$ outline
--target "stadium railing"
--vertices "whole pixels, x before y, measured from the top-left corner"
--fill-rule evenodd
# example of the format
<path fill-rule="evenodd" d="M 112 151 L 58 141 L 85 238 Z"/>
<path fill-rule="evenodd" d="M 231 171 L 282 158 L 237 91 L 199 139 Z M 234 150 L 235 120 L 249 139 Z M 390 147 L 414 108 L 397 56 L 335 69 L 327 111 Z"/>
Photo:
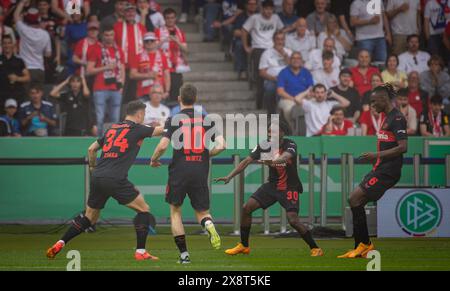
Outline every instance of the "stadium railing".
<path fill-rule="evenodd" d="M 349 196 L 354 187 L 354 171 L 355 165 L 364 165 L 369 163 L 358 159 L 354 159 L 353 155 L 344 153 L 338 158 L 329 158 L 327 154 L 323 154 L 320 158 L 316 158 L 314 154 L 309 154 L 307 158 L 302 158 L 299 154 L 297 157 L 297 166 L 308 165 L 308 177 L 309 215 L 308 219 L 310 224 L 316 224 L 316 218 L 314 214 L 314 170 L 316 166 L 320 166 L 320 226 L 324 227 L 327 226 L 327 189 L 328 165 L 341 165 L 341 171 L 342 215 L 342 228 L 345 224 L 345 209 L 347 202 Z M 0 165 L 15 166 L 45 166 L 50 165 L 55 166 L 84 165 L 84 190 L 85 204 L 89 193 L 89 183 L 90 175 L 88 161 L 87 157 L 84 158 L 0 158 Z M 421 165 L 445 165 L 446 187 L 450 187 L 450 154 L 443 158 L 424 158 L 420 154 L 416 154 L 412 157 L 407 157 L 403 159 L 404 165 L 412 165 L 414 170 L 414 182 L 413 187 L 424 187 L 430 185 L 421 185 L 420 180 L 420 169 Z M 233 234 L 239 235 L 240 231 L 240 223 L 242 207 L 244 203 L 244 196 L 245 174 L 242 173 L 233 179 L 234 199 L 233 230 Z M 210 172 L 208 176 L 210 189 L 212 189 L 212 174 L 211 176 L 212 165 L 233 165 L 237 167 L 241 160 L 239 155 L 234 155 L 230 158 L 213 158 L 210 162 Z M 281 207 L 279 222 L 280 222 L 280 233 L 285 233 L 287 230 L 287 222 L 286 211 Z M 264 234 L 270 234 L 270 219 L 268 210 L 263 211 Z M 263 182 L 267 180 L 269 173 L 267 166 L 261 165 Z M 136 159 L 134 165 L 149 165 L 150 159 Z M 163 158 L 160 162 L 164 165 L 170 164 L 172 160 L 169 158 Z"/>

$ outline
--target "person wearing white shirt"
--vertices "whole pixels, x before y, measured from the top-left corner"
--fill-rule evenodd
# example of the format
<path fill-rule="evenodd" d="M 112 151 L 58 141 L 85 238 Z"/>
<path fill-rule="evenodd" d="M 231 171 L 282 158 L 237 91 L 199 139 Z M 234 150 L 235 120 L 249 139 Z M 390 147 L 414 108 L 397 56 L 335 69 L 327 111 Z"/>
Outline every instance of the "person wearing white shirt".
<path fill-rule="evenodd" d="M 276 114 L 276 106 L 277 102 L 276 98 L 277 80 L 278 75 L 289 63 L 290 58 L 292 51 L 285 47 L 285 33 L 281 31 L 274 34 L 274 47 L 266 50 L 262 55 L 259 66 L 259 74 L 262 79 L 264 79 L 264 99 L 266 108 L 269 114 Z"/>
<path fill-rule="evenodd" d="M 261 109 L 263 106 L 263 79 L 259 77 L 258 71 L 260 59 L 262 54 L 265 50 L 273 47 L 273 35 L 279 30 L 281 30 L 285 27 L 280 18 L 277 14 L 274 14 L 274 5 L 273 0 L 264 0 L 262 3 L 261 13 L 254 14 L 249 17 L 243 25 L 241 37 L 244 49 L 250 57 L 250 61 L 254 75 L 248 77 L 256 84 L 256 93 L 257 109 Z M 249 36 L 251 36 L 251 46 L 249 43 Z"/>
<path fill-rule="evenodd" d="M 335 40 L 331 38 L 328 38 L 324 40 L 323 49 L 316 49 L 310 52 L 309 57 L 306 62 L 305 67 L 313 73 L 318 70 L 323 69 L 323 56 L 324 52 L 329 52 L 333 53 L 334 56 L 333 67 L 334 68 L 338 70 L 340 69 L 341 63 L 340 59 L 336 56 L 335 51 L 336 51 L 335 44 Z"/>
<path fill-rule="evenodd" d="M 327 89 L 328 90 L 338 85 L 339 85 L 339 70 L 333 67 L 334 58 L 334 54 L 330 52 L 327 51 L 323 53 L 323 69 L 320 69 L 313 72 L 314 83 L 317 84 L 322 83 Z"/>
<path fill-rule="evenodd" d="M 150 100 L 143 103 L 146 105 L 145 114 L 144 124 L 147 125 L 156 127 L 157 126 L 164 126 L 166 120 L 170 115 L 170 110 L 166 105 L 161 104 L 162 96 L 164 91 L 161 85 L 157 84 L 152 87 L 150 96 Z"/>
<path fill-rule="evenodd" d="M 14 19 L 16 23 L 16 29 L 20 37 L 20 55 L 30 73 L 31 78 L 30 83 L 38 83 L 43 84 L 45 80 L 45 76 L 44 57 L 51 57 L 52 53 L 52 49 L 50 36 L 47 31 L 40 28 L 38 10 L 35 8 L 30 8 L 25 15 L 26 24 L 22 19 L 22 12 L 26 1 L 20 1 L 14 13 Z"/>
<path fill-rule="evenodd" d="M 450 2 L 447 0 L 429 0 L 426 4 L 424 10 L 424 32 L 428 47 L 427 51 L 429 51 L 432 55 L 437 54 L 444 55 L 443 46 L 443 36 L 445 29 L 447 21 L 445 11 L 450 8 Z"/>
<path fill-rule="evenodd" d="M 373 3 L 373 0 L 356 0 L 351 4 L 350 19 L 351 25 L 355 28 L 357 45 L 359 50 L 367 50 L 373 57 L 376 62 L 385 62 L 387 58 L 387 45 L 391 45 L 392 41 L 389 23 L 382 1 L 381 1 L 381 14 L 374 14 L 368 8 L 371 3 Z"/>
<path fill-rule="evenodd" d="M 286 47 L 293 51 L 297 51 L 301 53 L 304 60 L 308 60 L 310 52 L 317 47 L 316 44 L 316 38 L 313 33 L 310 32 L 307 28 L 307 24 L 305 18 L 301 18 L 296 23 L 297 27 L 296 29 L 296 33 L 288 34 L 286 38 Z"/>
<path fill-rule="evenodd" d="M 407 36 L 414 34 L 419 34 L 419 29 L 421 21 L 421 9 L 420 0 L 388 0 L 386 9 L 386 13 L 390 21 L 391 28 L 393 41 L 392 53 L 398 55 L 402 53 L 406 50 L 407 40 Z"/>
<path fill-rule="evenodd" d="M 309 137 L 319 134 L 324 126 L 328 121 L 330 113 L 334 106 L 340 105 L 344 108 L 348 107 L 350 103 L 347 99 L 337 94 L 332 90 L 328 91 L 323 84 L 318 84 L 313 87 L 312 92 L 308 90 L 295 97 L 297 103 L 301 105 L 305 113 L 306 132 L 306 136 Z M 337 101 L 328 100 L 328 98 L 335 98 Z"/>
<path fill-rule="evenodd" d="M 319 34 L 317 41 L 320 49 L 323 49 L 323 44 L 326 38 L 331 38 L 335 40 L 336 54 L 338 58 L 342 61 L 344 57 L 347 53 L 351 51 L 353 45 L 352 41 L 345 31 L 339 27 L 338 19 L 334 15 L 330 15 L 328 18 L 326 28 L 324 31 Z"/>
<path fill-rule="evenodd" d="M 420 37 L 417 35 L 411 35 L 407 37 L 408 50 L 399 56 L 399 65 L 398 70 L 405 72 L 408 74 L 415 71 L 419 73 L 419 74 L 427 70 L 428 70 L 428 62 L 431 56 L 427 52 L 419 50 L 420 44 Z"/>

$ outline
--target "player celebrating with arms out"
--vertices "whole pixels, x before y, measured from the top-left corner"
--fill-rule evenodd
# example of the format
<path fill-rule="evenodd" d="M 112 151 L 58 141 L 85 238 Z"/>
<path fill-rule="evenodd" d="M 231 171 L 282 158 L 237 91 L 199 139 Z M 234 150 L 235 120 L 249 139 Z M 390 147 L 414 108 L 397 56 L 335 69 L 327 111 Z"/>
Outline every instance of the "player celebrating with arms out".
<path fill-rule="evenodd" d="M 163 131 L 162 127 L 152 127 L 143 125 L 146 105 L 139 101 L 133 101 L 127 104 L 125 120 L 110 127 L 104 136 L 95 141 L 88 149 L 89 157 L 89 164 L 91 171 L 91 178 L 90 193 L 86 208 L 85 215 L 81 214 L 74 219 L 71 226 L 59 241 L 47 250 L 47 257 L 51 259 L 55 257 L 70 240 L 79 235 L 96 223 L 108 199 L 112 197 L 120 203 L 136 211 L 136 215 L 133 221 L 136 230 L 137 244 L 135 255 L 135 260 L 159 260 L 147 252 L 145 248 L 149 227 L 155 227 L 155 219 L 149 211 L 149 207 L 140 193 L 127 178 L 129 170 L 135 160 L 144 139 L 153 136 L 160 136 Z M 102 148 L 102 153 L 98 165 L 96 165 L 97 153 Z"/>
<path fill-rule="evenodd" d="M 299 208 L 299 196 L 303 191 L 302 184 L 298 176 L 297 167 L 297 147 L 295 142 L 283 137 L 289 130 L 286 124 L 281 122 L 279 124 L 272 122 L 268 131 L 269 141 L 264 141 L 265 146 L 261 143 L 253 150 L 251 154 L 238 165 L 228 176 L 214 179 L 217 182 L 222 181 L 227 185 L 233 177 L 244 171 L 247 166 L 256 160 L 265 160 L 262 162 L 270 167 L 269 177 L 269 181 L 261 186 L 249 199 L 243 207 L 240 230 L 241 242 L 235 247 L 224 252 L 229 255 L 246 254 L 250 254 L 249 238 L 252 221 L 252 213 L 260 208 L 267 209 L 278 201 L 282 207 L 286 209 L 289 224 L 298 232 L 311 249 L 311 257 L 322 256 L 324 253 L 322 249 L 318 247 L 312 236 L 310 231 L 301 223 L 298 216 Z M 275 144 L 271 141 L 277 141 L 279 138 L 279 150 L 273 149 L 267 143 Z M 273 156 L 270 154 L 276 152 Z"/>
<path fill-rule="evenodd" d="M 171 140 L 174 148 L 172 162 L 169 167 L 169 177 L 166 192 L 166 202 L 170 204 L 171 227 L 175 242 L 180 252 L 179 264 L 190 264 L 190 258 L 187 249 L 184 227 L 182 222 L 181 207 L 187 193 L 191 201 L 197 220 L 208 233 L 210 242 L 214 249 L 220 249 L 221 240 L 214 226 L 209 210 L 210 206 L 208 181 L 209 165 L 209 159 L 225 150 L 225 141 L 220 133 L 215 135 L 215 147 L 210 150 L 204 146 L 206 142 L 205 134 L 214 127 L 207 125 L 203 115 L 195 112 L 194 107 L 197 97 L 197 89 L 193 85 L 185 84 L 180 89 L 179 100 L 181 111 L 167 120 L 165 126 L 163 136 L 151 159 L 151 167 L 158 167 L 162 164 L 158 161 L 167 149 Z"/>
<path fill-rule="evenodd" d="M 375 163 L 372 171 L 367 175 L 356 189 L 350 194 L 349 203 L 352 211 L 353 219 L 353 229 L 355 244 L 355 248 L 337 258 L 347 258 L 366 257 L 369 252 L 375 249 L 369 237 L 365 211 L 364 207 L 368 202 L 377 201 L 382 197 L 387 190 L 395 186 L 400 179 L 403 160 L 403 154 L 407 152 L 407 123 L 403 114 L 392 105 L 392 100 L 395 98 L 396 94 L 391 84 L 385 84 L 374 89 L 370 99 L 370 106 L 379 113 L 384 113 L 385 117 L 382 121 L 380 130 L 377 134 L 378 137 L 376 153 L 364 153 L 360 159 Z"/>

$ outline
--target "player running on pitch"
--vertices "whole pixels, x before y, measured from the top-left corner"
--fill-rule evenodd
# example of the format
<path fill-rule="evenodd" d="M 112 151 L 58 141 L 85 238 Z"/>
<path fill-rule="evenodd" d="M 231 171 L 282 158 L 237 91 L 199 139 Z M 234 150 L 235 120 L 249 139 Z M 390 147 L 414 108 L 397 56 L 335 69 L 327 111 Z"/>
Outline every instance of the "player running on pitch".
<path fill-rule="evenodd" d="M 373 170 L 365 177 L 357 188 L 350 194 L 349 203 L 352 211 L 353 219 L 353 229 L 355 244 L 355 248 L 337 258 L 347 258 L 366 257 L 369 251 L 374 250 L 374 246 L 369 237 L 365 211 L 364 206 L 371 201 L 378 201 L 384 194 L 389 189 L 395 186 L 400 179 L 403 160 L 403 155 L 407 150 L 407 124 L 404 115 L 397 109 L 393 107 L 392 102 L 396 94 L 393 88 L 389 83 L 376 88 L 372 94 L 370 100 L 371 107 L 375 109 L 378 113 L 384 113 L 384 118 L 381 123 L 380 129 L 378 133 L 377 149 L 377 153 L 365 153 L 359 158 L 374 163 Z"/>
<path fill-rule="evenodd" d="M 144 139 L 149 137 L 162 135 L 163 127 L 155 128 L 143 125 L 146 105 L 139 101 L 133 101 L 127 104 L 125 121 L 113 125 L 107 130 L 105 135 L 93 143 L 89 148 L 89 164 L 91 171 L 90 193 L 86 208 L 85 215 L 81 214 L 74 219 L 71 226 L 63 236 L 47 252 L 47 257 L 51 259 L 55 257 L 70 240 L 79 235 L 97 222 L 98 218 L 108 199 L 112 197 L 120 203 L 136 211 L 136 215 L 133 221 L 136 230 L 137 244 L 135 255 L 135 260 L 159 260 L 147 252 L 145 248 L 149 227 L 155 227 L 155 219 L 149 211 L 149 207 L 143 197 L 127 178 L 129 170 L 135 160 Z M 101 158 L 96 166 L 97 152 L 102 149 Z"/>
<path fill-rule="evenodd" d="M 172 233 L 176 244 L 180 252 L 180 257 L 178 263 L 185 264 L 191 263 L 187 247 L 184 227 L 182 222 L 181 207 L 187 194 L 195 211 L 197 220 L 208 233 L 211 245 L 216 249 L 220 248 L 221 240 L 214 226 L 209 210 L 210 206 L 208 181 L 209 163 L 210 157 L 217 155 L 225 149 L 225 142 L 221 134 L 216 134 L 215 139 L 216 146 L 210 150 L 206 147 L 205 133 L 213 127 L 205 124 L 203 114 L 195 113 L 194 106 L 197 96 L 197 89 L 192 85 L 186 84 L 181 87 L 179 99 L 181 111 L 166 121 L 163 136 L 151 159 L 151 167 L 158 167 L 162 164 L 158 161 L 167 149 L 171 140 L 174 148 L 172 162 L 169 167 L 169 176 L 166 191 L 166 202 L 170 204 L 170 213 Z"/>
<path fill-rule="evenodd" d="M 279 147 L 278 154 L 270 155 L 273 149 L 260 143 L 247 158 L 242 161 L 228 176 L 214 179 L 217 182 L 222 181 L 227 185 L 233 177 L 244 171 L 247 166 L 256 160 L 261 160 L 270 167 L 269 177 L 269 181 L 263 184 L 249 199 L 243 207 L 240 230 L 241 241 L 235 248 L 228 249 L 224 252 L 229 255 L 246 254 L 250 254 L 249 238 L 252 221 L 252 213 L 260 208 L 264 209 L 268 208 L 278 201 L 282 207 L 286 210 L 289 223 L 301 236 L 311 249 L 311 257 L 322 256 L 324 253 L 322 249 L 318 247 L 312 236 L 310 231 L 301 223 L 298 216 L 299 208 L 299 196 L 303 191 L 302 184 L 298 176 L 297 167 L 297 146 L 295 142 L 283 137 L 288 131 L 286 123 L 280 123 L 279 127 L 273 122 L 268 131 L 269 140 L 274 140 L 279 139 Z"/>

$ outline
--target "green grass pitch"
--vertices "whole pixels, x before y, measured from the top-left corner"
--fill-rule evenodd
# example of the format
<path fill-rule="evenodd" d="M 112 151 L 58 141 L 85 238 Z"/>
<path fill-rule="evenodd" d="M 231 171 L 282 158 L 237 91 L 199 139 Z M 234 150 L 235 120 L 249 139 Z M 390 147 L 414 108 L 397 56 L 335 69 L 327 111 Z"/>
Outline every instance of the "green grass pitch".
<path fill-rule="evenodd" d="M 222 250 L 216 252 L 210 246 L 206 236 L 202 235 L 189 235 L 200 228 L 187 228 L 187 241 L 192 261 L 191 265 L 177 265 L 178 252 L 167 227 L 160 227 L 158 235 L 148 237 L 148 248 L 153 254 L 160 257 L 160 262 L 134 260 L 135 233 L 132 227 L 100 227 L 96 233 L 83 234 L 68 244 L 55 260 L 48 260 L 45 256 L 46 249 L 60 237 L 62 231 L 52 234 L 39 234 L 33 233 L 46 227 L 2 226 L 0 230 L 0 270 L 57 270 L 64 271 L 69 260 L 65 257 L 69 250 L 78 250 L 81 255 L 81 270 L 145 270 L 149 271 L 168 270 L 191 271 L 195 270 L 252 271 L 285 270 L 317 270 L 321 271 L 340 270 L 366 270 L 367 259 L 343 260 L 335 257 L 352 247 L 352 239 L 317 239 L 318 243 L 325 251 L 325 257 L 311 258 L 305 243 L 300 238 L 275 238 L 252 233 L 250 240 L 252 249 L 250 255 L 226 256 L 223 250 L 234 246 L 238 240 L 236 236 L 222 235 Z M 450 239 L 372 239 L 381 254 L 381 270 L 389 271 L 396 270 L 450 270 Z M 224 234 L 230 228 L 220 228 Z"/>

